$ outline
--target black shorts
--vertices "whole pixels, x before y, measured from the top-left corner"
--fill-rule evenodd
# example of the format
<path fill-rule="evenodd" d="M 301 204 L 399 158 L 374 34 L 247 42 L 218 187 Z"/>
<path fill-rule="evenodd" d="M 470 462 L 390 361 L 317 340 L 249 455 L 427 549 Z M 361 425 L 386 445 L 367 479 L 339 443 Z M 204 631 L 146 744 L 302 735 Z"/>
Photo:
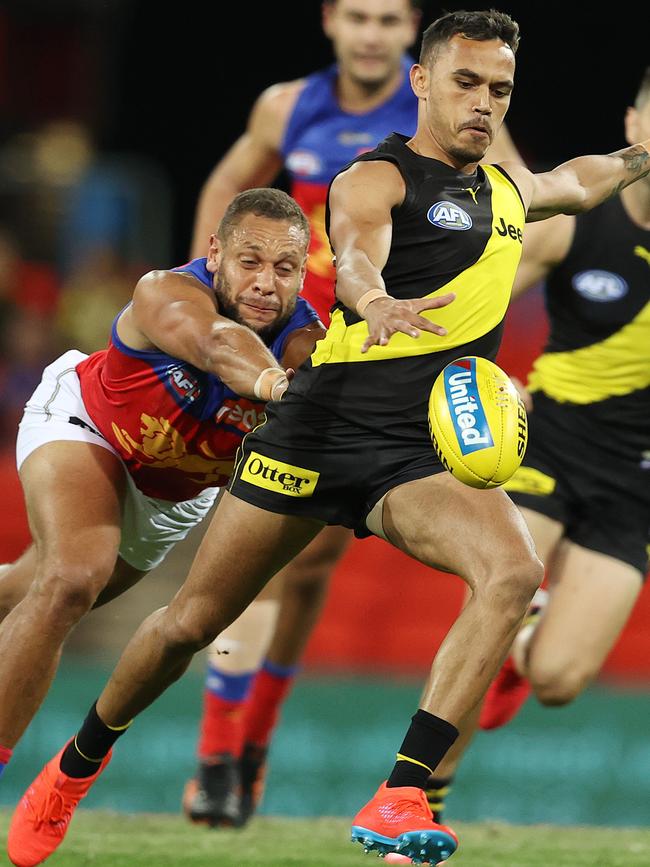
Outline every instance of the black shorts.
<path fill-rule="evenodd" d="M 367 515 L 386 492 L 403 483 L 443 472 L 443 467 L 435 453 L 424 424 L 421 436 L 407 439 L 382 435 L 343 419 L 289 391 L 281 402 L 268 405 L 266 422 L 245 437 L 239 452 L 229 489 L 233 495 L 261 508 L 277 513 L 315 518 L 326 523 L 352 528 L 359 539 L 371 535 L 365 523 Z"/>
<path fill-rule="evenodd" d="M 613 429 L 605 431 L 590 418 L 589 408 L 557 403 L 541 392 L 533 394 L 534 409 L 529 415 L 529 442 L 522 466 L 504 488 L 516 504 L 545 515 L 564 524 L 566 537 L 578 545 L 613 557 L 636 568 L 645 576 L 648 569 L 648 547 L 650 540 L 650 463 L 641 452 L 634 453 L 621 442 L 624 431 Z"/>

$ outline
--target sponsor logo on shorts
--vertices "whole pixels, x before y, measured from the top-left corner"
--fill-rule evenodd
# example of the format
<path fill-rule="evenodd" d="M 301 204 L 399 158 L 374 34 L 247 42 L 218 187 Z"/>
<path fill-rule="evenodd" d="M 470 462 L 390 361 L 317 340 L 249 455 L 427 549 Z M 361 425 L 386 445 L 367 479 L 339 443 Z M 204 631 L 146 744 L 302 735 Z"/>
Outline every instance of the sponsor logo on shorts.
<path fill-rule="evenodd" d="M 573 288 L 581 295 L 586 298 L 598 302 L 609 302 L 619 300 L 630 290 L 624 278 L 617 274 L 607 271 L 594 269 L 580 272 L 574 275 L 572 279 Z"/>
<path fill-rule="evenodd" d="M 473 224 L 472 220 L 469 214 L 456 204 L 448 201 L 439 201 L 430 207 L 427 213 L 427 218 L 431 223 L 439 228 L 458 231 L 464 231 L 471 228 Z"/>
<path fill-rule="evenodd" d="M 255 452 L 251 452 L 239 477 L 250 484 L 281 494 L 294 497 L 312 497 L 321 473 L 274 460 Z"/>
<path fill-rule="evenodd" d="M 494 442 L 478 392 L 475 361 L 470 359 L 447 365 L 444 371 L 444 384 L 448 407 L 461 452 L 465 455 L 493 446 Z"/>

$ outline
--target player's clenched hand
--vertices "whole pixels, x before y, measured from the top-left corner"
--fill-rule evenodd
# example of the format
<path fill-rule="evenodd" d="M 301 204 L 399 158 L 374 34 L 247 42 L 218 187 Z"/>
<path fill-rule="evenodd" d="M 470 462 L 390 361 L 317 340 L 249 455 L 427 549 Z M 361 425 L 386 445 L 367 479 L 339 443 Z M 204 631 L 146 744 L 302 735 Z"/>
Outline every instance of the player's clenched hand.
<path fill-rule="evenodd" d="M 399 300 L 388 296 L 379 298 L 370 302 L 363 313 L 368 325 L 369 335 L 361 349 L 364 354 L 373 345 L 386 345 L 393 334 L 399 331 L 417 339 L 421 331 L 427 331 L 442 336 L 447 335 L 447 330 L 419 314 L 423 311 L 446 306 L 456 298 L 453 292 L 444 295 L 426 298 Z"/>

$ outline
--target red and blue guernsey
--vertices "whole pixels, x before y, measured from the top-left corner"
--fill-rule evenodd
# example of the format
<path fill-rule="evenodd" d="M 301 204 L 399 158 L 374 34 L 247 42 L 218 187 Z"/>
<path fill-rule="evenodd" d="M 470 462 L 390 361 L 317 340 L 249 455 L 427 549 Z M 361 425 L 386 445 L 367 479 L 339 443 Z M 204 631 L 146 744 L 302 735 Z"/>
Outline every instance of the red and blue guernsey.
<path fill-rule="evenodd" d="M 405 55 L 402 61 L 402 83 L 390 98 L 371 111 L 360 114 L 346 113 L 338 104 L 336 94 L 337 68 L 335 64 L 308 77 L 289 118 L 280 151 L 291 182 L 291 194 L 306 212 L 311 228 L 311 240 L 303 295 L 314 305 L 324 323 L 329 323 L 329 312 L 334 300 L 334 272 L 331 250 L 325 229 L 325 204 L 328 185 L 337 172 L 361 153 L 371 150 L 391 132 L 396 131 L 411 136 L 415 131 L 417 123 L 417 101 L 409 82 L 409 69 L 413 61 Z"/>
<path fill-rule="evenodd" d="M 229 389 L 218 377 L 158 350 L 142 351 L 128 347 L 119 338 L 116 327 L 118 316 L 114 321 L 108 348 L 92 354 L 76 366 L 86 410 L 101 435 L 117 450 L 139 490 L 150 497 L 178 502 L 196 497 L 206 488 L 224 485 L 229 479 L 238 447 L 243 437 L 259 423 L 264 411 L 264 403 L 241 397 Z M 311 305 L 299 296 L 295 309 L 286 325 L 269 346 L 270 351 L 280 361 L 289 333 L 312 323 L 318 318 Z M 213 276 L 206 268 L 206 258 L 200 258 L 173 270 L 191 274 L 211 288 Z"/>

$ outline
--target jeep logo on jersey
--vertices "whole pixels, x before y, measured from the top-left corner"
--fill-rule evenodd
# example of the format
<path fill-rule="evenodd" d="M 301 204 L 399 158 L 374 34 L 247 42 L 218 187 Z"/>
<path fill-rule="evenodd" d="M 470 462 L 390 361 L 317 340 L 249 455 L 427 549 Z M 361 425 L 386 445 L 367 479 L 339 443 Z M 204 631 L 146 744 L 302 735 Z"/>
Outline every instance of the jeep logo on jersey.
<path fill-rule="evenodd" d="M 318 155 L 308 150 L 295 150 L 288 155 L 286 161 L 286 166 L 289 171 L 299 176 L 310 176 L 319 174 L 323 168 L 322 163 Z"/>
<path fill-rule="evenodd" d="M 183 367 L 177 365 L 169 367 L 167 371 L 172 388 L 181 398 L 191 403 L 198 398 L 201 392 L 198 380 L 193 376 Z"/>
<path fill-rule="evenodd" d="M 253 485 L 278 493 L 295 497 L 311 497 L 319 479 L 320 473 L 315 471 L 276 461 L 253 451 L 250 455 L 241 473 L 241 479 Z"/>
<path fill-rule="evenodd" d="M 449 411 L 461 452 L 464 455 L 493 446 L 493 439 L 478 392 L 475 360 L 469 362 L 451 363 L 444 368 L 444 386 Z"/>
<path fill-rule="evenodd" d="M 464 231 L 470 229 L 473 225 L 471 217 L 461 208 L 457 205 L 448 201 L 440 201 L 431 206 L 427 214 L 427 219 L 434 225 L 440 228 L 452 230 Z"/>
<path fill-rule="evenodd" d="M 629 288 L 627 283 L 621 276 L 607 271 L 595 269 L 581 272 L 573 276 L 572 285 L 579 294 L 588 299 L 599 302 L 607 302 L 619 300 L 628 292 Z"/>

